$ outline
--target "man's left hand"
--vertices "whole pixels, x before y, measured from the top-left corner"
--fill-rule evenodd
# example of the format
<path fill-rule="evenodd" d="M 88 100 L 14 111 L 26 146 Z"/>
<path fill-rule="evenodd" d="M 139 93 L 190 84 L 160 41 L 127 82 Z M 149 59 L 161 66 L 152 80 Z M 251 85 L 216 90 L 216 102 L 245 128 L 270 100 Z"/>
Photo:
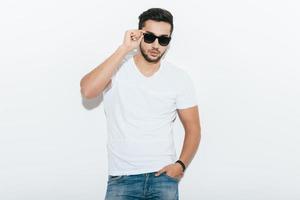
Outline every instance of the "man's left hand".
<path fill-rule="evenodd" d="M 156 171 L 155 176 L 158 176 L 163 173 L 166 172 L 167 175 L 175 178 L 179 180 L 183 177 L 184 173 L 183 172 L 182 166 L 178 163 L 174 163 L 169 165 L 168 165 L 164 167 L 157 172 Z"/>

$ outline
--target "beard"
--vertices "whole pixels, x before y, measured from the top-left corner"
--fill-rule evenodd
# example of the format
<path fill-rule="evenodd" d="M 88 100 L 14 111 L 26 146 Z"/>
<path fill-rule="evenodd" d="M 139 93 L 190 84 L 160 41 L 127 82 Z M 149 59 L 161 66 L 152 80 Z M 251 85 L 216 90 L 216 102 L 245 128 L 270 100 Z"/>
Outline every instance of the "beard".
<path fill-rule="evenodd" d="M 159 62 L 161 58 L 162 58 L 165 53 L 166 52 L 164 52 L 156 58 L 153 59 L 149 57 L 146 53 L 146 50 L 142 48 L 141 43 L 140 44 L 140 49 L 141 53 L 145 60 L 151 63 L 155 63 Z"/>

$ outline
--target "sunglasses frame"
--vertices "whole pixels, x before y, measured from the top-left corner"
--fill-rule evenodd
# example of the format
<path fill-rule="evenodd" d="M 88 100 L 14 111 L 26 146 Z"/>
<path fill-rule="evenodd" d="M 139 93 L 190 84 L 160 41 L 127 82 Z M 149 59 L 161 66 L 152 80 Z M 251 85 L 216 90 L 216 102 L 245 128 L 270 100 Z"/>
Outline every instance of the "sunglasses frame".
<path fill-rule="evenodd" d="M 158 38 L 158 41 L 161 46 L 166 46 L 170 43 L 171 39 L 171 37 L 163 36 L 157 36 L 152 33 L 146 32 L 148 33 L 143 33 L 144 37 L 144 39 L 143 37 L 145 43 L 151 44 L 152 43 Z M 148 39 L 148 41 L 145 41 L 145 35 L 149 35 L 155 38 L 154 39 L 151 43 Z M 165 38 L 169 39 L 168 43 L 166 44 L 161 41 L 165 39 Z"/>

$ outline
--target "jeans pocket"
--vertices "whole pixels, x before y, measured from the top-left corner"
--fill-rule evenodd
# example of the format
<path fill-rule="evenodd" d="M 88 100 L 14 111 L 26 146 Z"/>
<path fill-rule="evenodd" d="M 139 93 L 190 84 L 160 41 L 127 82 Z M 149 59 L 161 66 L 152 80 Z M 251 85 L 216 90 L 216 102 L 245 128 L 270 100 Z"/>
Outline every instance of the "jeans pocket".
<path fill-rule="evenodd" d="M 108 180 L 109 181 L 115 181 L 120 179 L 125 176 L 123 175 L 115 176 L 109 175 Z"/>
<path fill-rule="evenodd" d="M 166 174 L 168 173 L 164 172 L 163 174 L 168 178 L 174 181 L 179 182 L 179 179 L 178 179 L 174 177 L 172 177 Z"/>

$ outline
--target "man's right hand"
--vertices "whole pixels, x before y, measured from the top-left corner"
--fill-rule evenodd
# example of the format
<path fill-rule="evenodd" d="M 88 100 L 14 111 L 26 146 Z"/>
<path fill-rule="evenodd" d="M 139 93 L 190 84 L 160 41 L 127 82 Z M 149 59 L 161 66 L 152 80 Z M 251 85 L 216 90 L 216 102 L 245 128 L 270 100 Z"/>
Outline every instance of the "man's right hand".
<path fill-rule="evenodd" d="M 138 47 L 144 35 L 142 34 L 146 32 L 143 30 L 136 29 L 132 29 L 125 32 L 125 34 L 122 46 L 123 46 L 129 51 L 130 51 Z"/>

